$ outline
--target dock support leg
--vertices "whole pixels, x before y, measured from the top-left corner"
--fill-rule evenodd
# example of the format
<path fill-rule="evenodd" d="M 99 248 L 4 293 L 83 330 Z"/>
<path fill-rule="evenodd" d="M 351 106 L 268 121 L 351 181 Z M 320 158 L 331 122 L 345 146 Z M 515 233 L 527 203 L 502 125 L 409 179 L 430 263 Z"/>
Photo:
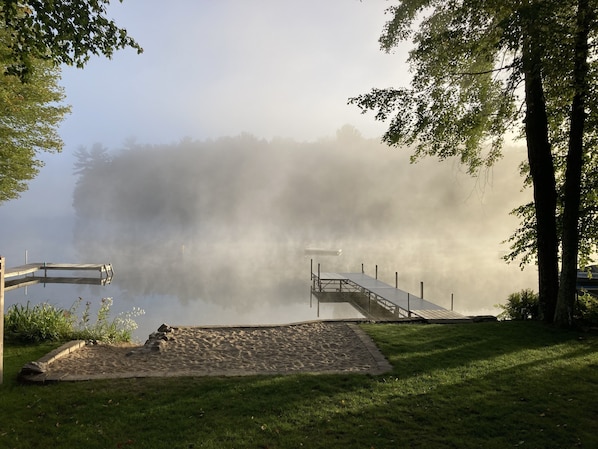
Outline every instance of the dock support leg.
<path fill-rule="evenodd" d="M 318 263 L 318 282 L 319 292 L 322 292 L 321 278 L 320 263 Z"/>

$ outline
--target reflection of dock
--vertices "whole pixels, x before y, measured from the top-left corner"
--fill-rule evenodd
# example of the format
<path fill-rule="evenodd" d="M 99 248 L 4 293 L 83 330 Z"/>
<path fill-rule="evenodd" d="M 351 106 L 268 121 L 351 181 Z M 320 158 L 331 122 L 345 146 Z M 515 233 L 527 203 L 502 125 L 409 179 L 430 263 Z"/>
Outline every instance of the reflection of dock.
<path fill-rule="evenodd" d="M 44 284 L 53 283 L 97 285 L 106 285 L 111 282 L 114 272 L 111 264 L 79 264 L 57 263 L 32 263 L 11 268 L 6 268 L 4 275 L 5 292 L 18 288 L 38 284 Z M 66 271 L 70 272 L 87 271 L 96 271 L 100 275 L 96 277 L 64 276 L 48 276 L 48 271 Z"/>
<path fill-rule="evenodd" d="M 345 301 L 350 302 L 354 307 L 368 318 L 378 320 L 389 320 L 405 318 L 418 318 L 432 323 L 465 322 L 471 321 L 470 318 L 439 306 L 431 302 L 394 287 L 362 273 L 312 273 L 312 292 L 323 302 Z"/>

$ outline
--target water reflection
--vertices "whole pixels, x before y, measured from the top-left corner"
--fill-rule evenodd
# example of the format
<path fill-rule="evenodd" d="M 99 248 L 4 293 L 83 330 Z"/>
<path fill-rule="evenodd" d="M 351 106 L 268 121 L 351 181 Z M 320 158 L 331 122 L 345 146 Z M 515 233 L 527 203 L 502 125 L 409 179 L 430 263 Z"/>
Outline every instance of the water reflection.
<path fill-rule="evenodd" d="M 141 327 L 134 333 L 137 340 L 143 340 L 163 322 L 176 325 L 277 324 L 318 319 L 337 319 L 361 317 L 360 313 L 345 304 L 336 305 L 328 304 L 319 305 L 310 296 L 309 260 L 302 256 L 294 257 L 290 256 L 284 260 L 273 258 L 268 265 L 252 265 L 247 257 L 237 257 L 224 266 L 215 264 L 215 252 L 208 259 L 199 257 L 193 263 L 181 261 L 158 264 L 131 264 L 127 259 L 117 259 L 113 266 L 122 266 L 123 270 L 117 270 L 110 285 L 85 285 L 81 283 L 44 283 L 44 278 L 35 278 L 37 285 L 8 291 L 6 295 L 6 304 L 47 302 L 66 308 L 70 308 L 78 296 L 92 303 L 92 316 L 98 310 L 102 296 L 115 298 L 112 314 L 125 313 L 136 307 L 144 309 L 146 314 L 135 319 Z"/>
<path fill-rule="evenodd" d="M 480 184 L 449 165 L 427 160 L 411 166 L 408 151 L 390 150 L 374 140 L 363 139 L 350 127 L 341 129 L 335 138 L 306 144 L 283 140 L 263 141 L 247 135 L 204 142 L 184 141 L 170 145 L 132 145 L 114 153 L 99 145 L 79 151 L 76 170 L 79 176 L 73 196 L 75 216 L 70 218 L 74 236 L 68 241 L 53 242 L 69 260 L 57 260 L 62 254 L 51 254 L 55 262 L 112 262 L 116 273 L 110 286 L 61 286 L 31 287 L 28 294 L 9 292 L 7 301 L 48 300 L 69 306 L 78 296 L 97 302 L 101 297 L 114 297 L 115 313 L 137 307 L 146 310 L 139 333 L 141 339 L 161 324 L 258 324 L 292 322 L 318 318 L 317 308 L 310 304 L 310 259 L 322 264 L 322 271 L 360 272 L 362 263 L 370 275 L 378 264 L 378 278 L 394 286 L 396 272 L 402 289 L 419 295 L 420 282 L 425 282 L 425 298 L 449 309 L 453 292 L 455 310 L 464 314 L 495 313 L 494 304 L 504 301 L 510 292 L 536 285 L 536 273 L 502 263 L 500 242 L 509 236 L 517 224 L 508 211 L 528 200 L 520 191 L 516 152 L 506 159 L 504 170 L 480 191 Z M 345 318 L 353 312 L 321 304 L 319 318 Z M 329 249 L 331 253 L 305 253 L 306 249 Z"/>

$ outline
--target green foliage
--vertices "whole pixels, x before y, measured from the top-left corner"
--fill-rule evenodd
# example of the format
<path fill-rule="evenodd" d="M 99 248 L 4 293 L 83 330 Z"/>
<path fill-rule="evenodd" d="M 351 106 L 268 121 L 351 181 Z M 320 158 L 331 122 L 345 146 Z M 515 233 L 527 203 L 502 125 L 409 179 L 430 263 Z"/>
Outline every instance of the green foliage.
<path fill-rule="evenodd" d="M 94 340 L 106 342 L 125 342 L 131 340 L 133 330 L 137 329 L 137 324 L 132 318 L 145 313 L 140 309 L 135 309 L 131 312 L 119 315 L 112 319 L 110 317 L 110 309 L 113 303 L 111 298 L 103 298 L 95 320 L 92 324 L 90 317 L 91 302 L 87 302 L 79 318 L 78 313 L 83 299 L 79 298 L 71 308 L 67 310 L 45 303 L 31 306 L 29 302 L 25 305 L 16 304 L 8 308 L 5 317 L 5 331 L 8 338 L 16 341 L 37 343 L 45 341 L 88 340 Z"/>
<path fill-rule="evenodd" d="M 563 261 L 567 267 L 572 267 L 578 254 L 584 266 L 598 247 L 598 209 L 596 165 L 598 160 L 598 115 L 592 106 L 598 102 L 598 48 L 595 43 L 598 37 L 597 0 L 580 0 L 507 2 L 494 0 L 484 2 L 425 0 L 404 0 L 386 8 L 389 19 L 380 38 L 381 49 L 388 52 L 405 40 L 414 42 L 408 60 L 413 76 L 410 88 L 376 89 L 348 100 L 365 112 L 374 111 L 376 119 L 389 123 L 382 140 L 392 146 L 407 146 L 413 149 L 413 160 L 426 156 L 460 159 L 473 175 L 494 163 L 500 155 L 503 139 L 507 132 L 526 137 L 533 171 L 524 163 L 522 173 L 527 177 L 526 185 L 535 185 L 535 203 L 517 208 L 512 212 L 521 218 L 521 225 L 509 241 L 512 245 L 507 260 L 522 259 L 522 264 L 537 261 L 542 272 L 540 289 L 544 305 L 556 299 L 552 281 L 557 270 L 556 254 L 560 236 L 564 236 Z M 573 293 L 572 270 L 564 268 L 566 296 L 571 297 Z M 567 193 L 569 207 L 565 207 L 565 178 L 569 186 Z M 558 194 L 559 205 L 553 205 L 553 192 Z M 578 194 L 581 194 L 581 206 L 577 207 Z M 581 164 L 581 181 L 576 177 Z M 555 230 L 555 217 L 561 229 Z M 582 164 L 576 159 L 582 152 Z M 574 215 L 579 209 L 579 221 Z"/>
<path fill-rule="evenodd" d="M 135 40 L 128 36 L 126 29 L 118 27 L 115 22 L 107 17 L 108 0 L 55 0 L 51 2 L 40 0 L 1 0 L 0 5 L 0 17 L 5 28 L 11 31 L 14 41 L 10 46 L 11 63 L 5 66 L 7 73 L 16 75 L 23 80 L 27 80 L 32 72 L 32 63 L 37 59 L 49 59 L 56 65 L 64 64 L 82 67 L 87 63 L 92 55 L 104 55 L 110 58 L 115 50 L 131 47 L 141 54 L 143 50 Z"/>
<path fill-rule="evenodd" d="M 0 389 L 0 406 L 5 412 L 0 423 L 0 448 L 71 448 L 85 445 L 86 449 L 105 448 L 301 448 L 497 448 L 598 448 L 596 368 L 598 361 L 598 336 L 560 330 L 533 322 L 510 322 L 463 325 L 414 325 L 376 324 L 363 326 L 393 366 L 393 371 L 379 376 L 353 374 L 139 379 L 112 379 L 101 381 L 57 383 L 40 388 L 17 385 L 16 373 L 26 363 L 44 354 L 35 346 L 6 346 L 5 383 Z"/>
<path fill-rule="evenodd" d="M 37 156 L 39 152 L 59 152 L 64 145 L 57 132 L 58 126 L 69 108 L 61 104 L 64 98 L 64 91 L 58 85 L 61 64 L 84 66 L 92 55 L 103 55 L 110 57 L 116 49 L 131 47 L 142 53 L 141 47 L 111 20 L 106 17 L 109 0 L 48 1 L 38 0 L 0 0 L 0 65 L 2 72 L 0 79 L 0 202 L 18 198 L 19 194 L 27 189 L 27 183 L 37 175 L 43 164 Z"/>
<path fill-rule="evenodd" d="M 8 308 L 5 317 L 5 331 L 8 338 L 28 342 L 58 341 L 67 340 L 72 333 L 73 325 L 72 318 L 68 312 L 46 303 L 38 304 L 31 307 L 29 301 L 26 305 L 16 304 Z"/>
<path fill-rule="evenodd" d="M 495 306 L 503 310 L 497 317 L 501 320 L 535 320 L 539 318 L 539 301 L 538 294 L 529 289 L 524 289 L 519 292 L 509 295 L 506 305 L 500 304 Z M 598 297 L 587 293 L 585 294 L 580 294 L 577 299 L 574 317 L 575 322 L 579 325 L 586 326 L 598 326 Z"/>
<path fill-rule="evenodd" d="M 504 310 L 497 316 L 500 320 L 536 320 L 539 316 L 539 301 L 538 294 L 529 289 L 524 289 L 519 292 L 509 295 L 506 305 L 499 305 L 497 306 Z"/>
<path fill-rule="evenodd" d="M 82 301 L 80 297 L 69 311 L 72 317 L 77 317 L 78 321 L 74 322 L 74 330 L 71 339 L 94 340 L 108 342 L 123 342 L 130 341 L 132 337 L 132 332 L 138 327 L 133 318 L 144 314 L 143 309 L 135 308 L 130 312 L 120 314 L 111 319 L 110 314 L 110 310 L 113 304 L 112 298 L 103 298 L 99 308 L 94 322 L 91 321 L 91 302 L 86 302 L 80 317 L 78 317 L 78 311 Z"/>
<path fill-rule="evenodd" d="M 414 0 L 400 2 L 399 6 L 392 6 L 386 11 L 392 16 L 380 39 L 381 47 L 388 52 L 401 41 L 411 39 L 416 44 L 410 53 L 409 62 L 414 76 L 410 88 L 373 89 L 370 93 L 351 98 L 349 102 L 357 105 L 363 112 L 376 111 L 376 120 L 388 121 L 389 127 L 382 140 L 393 146 L 411 146 L 415 148 L 413 160 L 426 156 L 435 156 L 441 159 L 458 157 L 471 173 L 476 173 L 482 166 L 490 166 L 498 158 L 506 130 L 513 127 L 520 110 L 515 107 L 516 89 L 521 77 L 514 68 L 517 64 L 513 53 L 506 51 L 511 44 L 505 33 L 506 20 L 509 16 L 509 10 L 493 2 L 473 6 L 468 2 L 425 2 Z"/>
<path fill-rule="evenodd" d="M 595 296 L 587 293 L 578 296 L 576 312 L 575 317 L 576 321 L 583 325 L 598 326 L 598 298 Z"/>
<path fill-rule="evenodd" d="M 58 134 L 58 127 L 70 108 L 60 103 L 64 100 L 64 91 L 59 85 L 60 71 L 49 62 L 36 60 L 31 62 L 34 69 L 30 75 L 27 83 L 23 83 L 16 75 L 0 75 L 0 202 L 17 198 L 27 187 L 27 182 L 35 177 L 43 164 L 37 155 L 41 152 L 60 152 L 64 144 Z M 0 28 L 0 63 L 4 66 L 10 64 L 10 43 L 12 38 L 6 30 Z"/>

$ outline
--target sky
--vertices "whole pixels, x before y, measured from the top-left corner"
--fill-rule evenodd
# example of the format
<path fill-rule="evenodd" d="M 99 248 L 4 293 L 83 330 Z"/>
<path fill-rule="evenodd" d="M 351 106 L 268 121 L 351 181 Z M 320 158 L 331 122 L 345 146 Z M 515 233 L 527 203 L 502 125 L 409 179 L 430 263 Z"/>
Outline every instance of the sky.
<path fill-rule="evenodd" d="M 368 91 L 373 87 L 407 85 L 410 76 L 405 63 L 408 45 L 388 55 L 379 49 L 378 38 L 386 21 L 387 2 L 379 0 L 309 0 L 295 1 L 257 0 L 250 2 L 235 0 L 179 0 L 166 7 L 161 0 L 127 0 L 110 4 L 108 14 L 145 49 L 141 56 L 131 49 L 119 50 L 111 58 L 93 57 L 84 69 L 63 66 L 62 83 L 72 110 L 59 128 L 65 146 L 62 153 L 41 155 L 46 165 L 20 199 L 0 206 L 0 212 L 33 219 L 64 214 L 71 210 L 70 197 L 75 181 L 72 171 L 75 151 L 82 146 L 90 147 L 98 142 L 111 149 L 121 148 L 131 138 L 138 143 L 173 143 L 187 137 L 202 140 L 249 133 L 264 139 L 281 138 L 311 141 L 332 136 L 345 124 L 354 125 L 364 137 L 382 136 L 384 124 L 376 122 L 372 115 L 363 115 L 356 106 L 347 104 L 348 98 Z"/>
<path fill-rule="evenodd" d="M 388 4 L 382 1 L 337 0 L 279 1 L 270 0 L 244 1 L 177 1 L 165 9 L 164 3 L 152 0 L 125 0 L 124 4 L 116 3 L 109 10 L 118 23 L 145 48 L 141 56 L 130 49 L 118 52 L 112 60 L 95 57 L 84 70 L 64 69 L 63 81 L 73 112 L 62 127 L 62 135 L 68 147 L 101 141 L 112 147 L 129 138 L 166 144 L 186 136 L 197 139 L 214 138 L 248 132 L 262 138 L 280 137 L 307 140 L 328 136 L 347 123 L 355 125 L 365 136 L 379 136 L 384 128 L 370 117 L 362 116 L 356 106 L 347 105 L 348 98 L 378 87 L 405 82 L 408 78 L 402 52 L 392 55 L 380 51 L 377 40 L 386 19 L 384 11 Z"/>
<path fill-rule="evenodd" d="M 63 67 L 62 82 L 71 111 L 58 130 L 65 144 L 63 153 L 43 155 L 45 166 L 20 199 L 0 205 L 0 221 L 12 230 L 0 236 L 0 249 L 7 258 L 22 264 L 22 251 L 50 242 L 60 232 L 62 241 L 72 232 L 73 194 L 76 179 L 73 173 L 74 154 L 80 148 L 100 143 L 112 150 L 120 149 L 130 140 L 140 144 L 172 144 L 187 138 L 203 141 L 248 133 L 259 139 L 289 139 L 301 142 L 310 142 L 332 137 L 345 125 L 353 125 L 364 138 L 379 138 L 385 130 L 385 124 L 376 122 L 372 114 L 363 115 L 356 106 L 347 104 L 348 98 L 379 88 L 407 86 L 411 77 L 406 62 L 409 46 L 407 42 L 388 55 L 379 49 L 378 38 L 388 17 L 384 11 L 391 3 L 383 0 L 252 0 L 178 0 L 170 3 L 154 0 L 126 0 L 110 4 L 109 15 L 145 49 L 141 56 L 131 49 L 119 50 L 111 60 L 94 56 L 84 69 Z M 485 213 L 482 199 L 476 199 L 476 213 Z M 503 169 L 499 163 L 493 173 L 498 177 Z M 496 235 L 497 246 L 508 235 Z M 446 170 L 458 170 L 449 162 Z M 493 189 L 490 183 L 484 189 Z"/>

